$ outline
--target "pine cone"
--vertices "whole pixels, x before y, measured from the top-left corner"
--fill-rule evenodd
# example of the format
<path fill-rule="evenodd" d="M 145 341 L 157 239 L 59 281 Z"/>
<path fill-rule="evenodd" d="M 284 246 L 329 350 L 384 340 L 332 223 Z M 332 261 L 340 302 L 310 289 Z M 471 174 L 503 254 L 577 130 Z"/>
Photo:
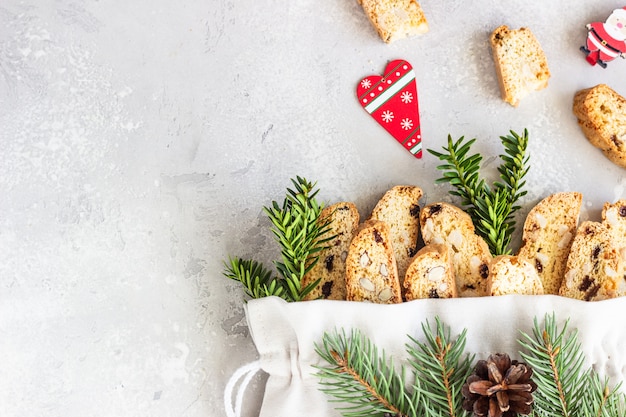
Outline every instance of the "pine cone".
<path fill-rule="evenodd" d="M 473 374 L 469 376 L 462 388 L 462 393 L 464 400 L 462 405 L 464 410 L 472 412 L 476 417 L 513 417 L 519 414 L 527 415 L 531 413 L 531 405 L 533 401 L 532 392 L 536 391 L 537 385 L 531 380 L 532 370 L 528 365 L 511 360 L 507 354 L 491 354 L 487 361 L 483 360 L 478 361 Z"/>

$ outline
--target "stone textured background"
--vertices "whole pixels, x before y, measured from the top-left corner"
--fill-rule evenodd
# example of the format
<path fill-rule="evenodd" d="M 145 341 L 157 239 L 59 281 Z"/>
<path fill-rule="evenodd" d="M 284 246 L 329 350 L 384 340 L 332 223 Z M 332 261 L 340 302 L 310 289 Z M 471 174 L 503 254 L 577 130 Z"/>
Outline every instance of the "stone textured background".
<path fill-rule="evenodd" d="M 364 76 L 382 72 L 388 60 L 403 58 L 412 63 L 417 75 L 424 147 L 439 149 L 448 137 L 477 137 L 476 150 L 485 154 L 484 175 L 493 180 L 501 148 L 498 136 L 528 128 L 531 135 L 531 170 L 520 220 L 535 202 L 553 192 L 572 190 L 584 192 L 583 218 L 597 219 L 603 202 L 626 197 L 626 177 L 585 140 L 570 109 L 575 91 L 604 82 L 626 96 L 626 61 L 612 62 L 606 70 L 588 65 L 577 48 L 585 42 L 585 23 L 606 18 L 621 2 L 580 0 L 530 4 L 524 1 L 421 1 L 432 28 L 427 35 L 387 45 L 380 41 L 355 0 L 252 1 L 58 1 L 50 2 L 6 0 L 0 4 L 0 357 L 0 413 L 3 417 L 144 416 L 224 416 L 222 392 L 233 371 L 257 357 L 247 329 L 241 288 L 222 276 L 223 262 L 230 255 L 254 258 L 269 265 L 279 254 L 261 207 L 281 198 L 296 174 L 318 182 L 322 201 L 354 200 L 364 218 L 385 190 L 400 183 L 420 185 L 425 191 L 424 202 L 449 199 L 446 186 L 435 186 L 437 161 L 427 153 L 420 161 L 405 151 L 364 112 L 353 95 L 357 82 Z M 531 27 L 545 50 L 552 73 L 549 88 L 526 98 L 516 109 L 500 100 L 487 35 L 500 24 Z M 248 394 L 244 415 L 256 416 L 265 377 L 257 375 Z"/>

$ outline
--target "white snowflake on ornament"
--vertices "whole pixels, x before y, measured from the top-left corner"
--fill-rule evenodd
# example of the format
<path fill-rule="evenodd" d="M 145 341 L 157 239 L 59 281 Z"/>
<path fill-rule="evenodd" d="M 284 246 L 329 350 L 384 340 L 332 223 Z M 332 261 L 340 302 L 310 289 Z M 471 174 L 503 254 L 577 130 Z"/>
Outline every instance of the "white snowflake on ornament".
<path fill-rule="evenodd" d="M 402 129 L 407 130 L 411 129 L 413 127 L 413 123 L 411 119 L 407 118 L 405 118 L 401 121 L 401 125 Z"/>
<path fill-rule="evenodd" d="M 372 85 L 370 80 L 368 79 L 363 79 L 361 82 L 361 87 L 365 89 L 372 87 L 370 86 Z"/>
<path fill-rule="evenodd" d="M 401 99 L 403 103 L 411 103 L 413 99 L 413 97 L 411 93 L 407 91 L 406 91 L 401 94 Z"/>
<path fill-rule="evenodd" d="M 393 120 L 394 116 L 393 112 L 386 110 L 388 111 L 384 111 L 381 116 L 383 121 L 387 123 L 391 122 Z"/>

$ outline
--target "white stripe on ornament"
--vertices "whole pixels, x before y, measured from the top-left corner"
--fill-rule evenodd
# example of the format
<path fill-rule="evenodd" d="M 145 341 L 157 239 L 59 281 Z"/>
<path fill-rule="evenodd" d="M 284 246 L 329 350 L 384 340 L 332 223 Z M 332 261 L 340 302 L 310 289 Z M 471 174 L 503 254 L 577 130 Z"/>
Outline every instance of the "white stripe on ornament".
<path fill-rule="evenodd" d="M 607 48 L 593 36 L 589 37 L 594 45 L 605 54 L 613 58 L 617 57 L 618 55 L 616 52 Z"/>
<path fill-rule="evenodd" d="M 415 79 L 415 74 L 412 69 L 399 79 L 393 84 L 383 93 L 367 105 L 365 108 L 366 111 L 371 114 L 384 104 L 387 101 L 396 94 L 410 82 Z"/>
<path fill-rule="evenodd" d="M 418 142 L 410 151 L 411 153 L 415 155 L 417 153 L 422 149 L 421 142 Z"/>

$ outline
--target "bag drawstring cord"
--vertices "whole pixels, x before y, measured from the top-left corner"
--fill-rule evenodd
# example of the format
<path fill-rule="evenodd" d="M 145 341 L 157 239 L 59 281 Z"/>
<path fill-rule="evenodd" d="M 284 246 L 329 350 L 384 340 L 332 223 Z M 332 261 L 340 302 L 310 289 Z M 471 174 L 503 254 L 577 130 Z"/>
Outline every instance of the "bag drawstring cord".
<path fill-rule="evenodd" d="M 224 404 L 227 417 L 240 417 L 245 390 L 254 376 L 261 368 L 261 363 L 259 359 L 255 361 L 242 366 L 235 371 L 229 380 L 224 391 Z M 234 406 L 233 405 L 233 394 L 236 384 L 242 377 L 243 379 L 237 390 L 237 393 Z"/>

